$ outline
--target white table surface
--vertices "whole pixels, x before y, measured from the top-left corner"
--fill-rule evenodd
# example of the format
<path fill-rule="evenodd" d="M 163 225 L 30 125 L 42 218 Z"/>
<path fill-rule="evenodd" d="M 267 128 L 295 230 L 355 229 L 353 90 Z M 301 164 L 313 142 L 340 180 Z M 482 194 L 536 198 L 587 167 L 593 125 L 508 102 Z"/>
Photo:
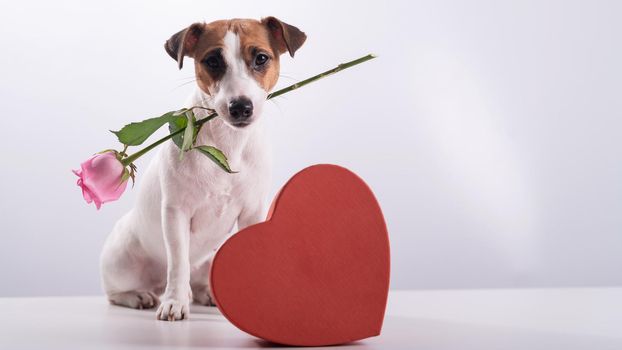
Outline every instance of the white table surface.
<path fill-rule="evenodd" d="M 391 292 L 382 334 L 377 337 L 330 349 L 478 349 L 540 349 L 555 350 L 590 349 L 622 349 L 622 288 L 570 288 L 564 289 L 434 290 Z M 180 322 L 156 321 L 154 310 L 133 310 L 109 305 L 103 297 L 48 297 L 44 298 L 0 298 L 0 349 L 165 349 L 169 348 L 186 349 L 208 348 L 213 349 L 266 348 L 277 347 L 237 330 L 214 308 L 191 305 L 191 319 Z"/>

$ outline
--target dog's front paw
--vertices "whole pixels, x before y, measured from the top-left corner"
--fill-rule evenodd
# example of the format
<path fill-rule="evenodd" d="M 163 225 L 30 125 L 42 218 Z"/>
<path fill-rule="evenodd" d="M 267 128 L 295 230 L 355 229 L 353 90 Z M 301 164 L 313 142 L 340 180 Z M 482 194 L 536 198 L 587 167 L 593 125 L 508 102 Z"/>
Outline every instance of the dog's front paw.
<path fill-rule="evenodd" d="M 172 298 L 165 298 L 161 303 L 156 313 L 156 318 L 160 320 L 166 320 L 171 321 L 187 319 L 189 315 L 189 301 Z"/>

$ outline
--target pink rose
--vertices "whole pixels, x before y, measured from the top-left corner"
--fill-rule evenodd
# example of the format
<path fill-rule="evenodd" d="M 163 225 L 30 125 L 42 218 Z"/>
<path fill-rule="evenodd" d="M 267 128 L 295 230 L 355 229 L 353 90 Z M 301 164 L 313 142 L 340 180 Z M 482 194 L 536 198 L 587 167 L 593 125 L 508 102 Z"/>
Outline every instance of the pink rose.
<path fill-rule="evenodd" d="M 72 170 L 79 178 L 76 184 L 81 187 L 83 196 L 87 203 L 95 202 L 96 208 L 100 210 L 101 204 L 116 200 L 122 195 L 127 185 L 127 179 L 123 180 L 123 175 L 125 171 L 125 167 L 117 158 L 115 152 L 106 152 L 95 155 L 82 163 L 80 170 Z"/>

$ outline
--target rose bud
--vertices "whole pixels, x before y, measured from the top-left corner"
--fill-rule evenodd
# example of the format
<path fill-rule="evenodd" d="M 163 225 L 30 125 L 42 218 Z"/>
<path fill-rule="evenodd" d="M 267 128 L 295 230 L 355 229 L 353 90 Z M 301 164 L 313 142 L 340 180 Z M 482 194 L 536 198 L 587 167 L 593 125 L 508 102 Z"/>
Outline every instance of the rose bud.
<path fill-rule="evenodd" d="M 124 166 L 119 160 L 115 152 L 110 151 L 102 153 L 96 154 L 81 164 L 81 169 L 77 170 L 72 170 L 79 178 L 76 184 L 81 187 L 84 199 L 89 203 L 94 202 L 97 208 L 100 210 L 101 204 L 116 200 L 122 195 L 127 185 L 127 177 L 125 176 L 126 170 Z"/>

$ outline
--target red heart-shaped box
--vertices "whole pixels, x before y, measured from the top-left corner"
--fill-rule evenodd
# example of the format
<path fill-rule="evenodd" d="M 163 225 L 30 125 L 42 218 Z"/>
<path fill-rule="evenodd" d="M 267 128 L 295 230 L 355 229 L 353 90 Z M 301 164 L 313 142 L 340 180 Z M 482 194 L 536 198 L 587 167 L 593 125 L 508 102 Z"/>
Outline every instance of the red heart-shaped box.
<path fill-rule="evenodd" d="M 286 183 L 274 200 L 267 221 L 243 229 L 227 240 L 216 253 L 212 264 L 210 281 L 216 302 L 223 315 L 236 326 L 245 332 L 275 343 L 300 346 L 316 346 L 340 344 L 362 339 L 380 334 L 388 295 L 390 264 L 389 241 L 385 222 L 378 203 L 369 187 L 356 175 L 347 169 L 333 165 L 315 165 L 300 171 Z"/>

